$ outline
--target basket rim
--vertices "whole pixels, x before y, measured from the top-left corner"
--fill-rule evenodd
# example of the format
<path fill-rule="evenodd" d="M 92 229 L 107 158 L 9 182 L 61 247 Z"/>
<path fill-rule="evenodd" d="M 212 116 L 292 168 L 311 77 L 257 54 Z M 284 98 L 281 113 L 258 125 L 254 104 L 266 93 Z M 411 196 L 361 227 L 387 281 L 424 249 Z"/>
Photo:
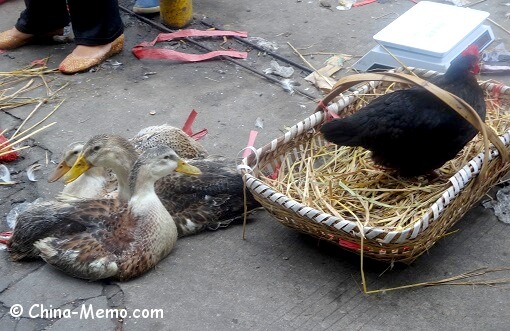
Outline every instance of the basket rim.
<path fill-rule="evenodd" d="M 398 231 L 389 231 L 380 227 L 366 226 L 362 224 L 341 218 L 308 206 L 277 191 L 253 175 L 254 171 L 258 168 L 258 160 L 263 156 L 275 150 L 279 146 L 288 142 L 294 138 L 314 128 L 325 121 L 326 112 L 313 112 L 313 114 L 293 126 L 283 135 L 274 139 L 244 158 L 238 167 L 238 171 L 242 174 L 248 189 L 254 194 L 284 208 L 291 213 L 299 217 L 304 217 L 310 220 L 360 238 L 372 239 L 383 234 L 382 244 L 394 243 L 399 244 L 416 238 L 429 227 L 431 223 L 437 220 L 451 202 L 461 193 L 463 189 L 478 176 L 484 162 L 484 151 L 478 154 L 470 160 L 449 179 L 450 184 L 441 194 L 439 198 L 427 208 L 424 216 L 417 220 L 410 226 Z M 324 105 L 328 111 L 338 114 L 342 110 L 356 101 L 359 94 L 363 94 L 383 83 L 378 81 L 368 81 L 354 86 L 345 93 L 340 94 L 339 100 L 329 105 Z M 510 86 L 489 81 L 481 84 L 482 88 L 487 92 L 510 95 Z M 409 68 L 419 76 L 429 78 L 440 74 L 435 71 L 423 69 Z M 488 162 L 501 155 L 491 142 Z M 507 148 L 510 143 L 510 130 L 498 137 Z M 404 68 L 400 68 L 395 70 L 403 72 Z"/>

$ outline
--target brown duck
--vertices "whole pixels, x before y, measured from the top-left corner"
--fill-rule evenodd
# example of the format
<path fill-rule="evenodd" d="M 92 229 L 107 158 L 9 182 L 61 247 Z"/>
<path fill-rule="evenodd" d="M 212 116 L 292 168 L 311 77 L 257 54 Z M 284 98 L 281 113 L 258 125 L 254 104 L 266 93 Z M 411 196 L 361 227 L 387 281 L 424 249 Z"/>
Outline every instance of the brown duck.
<path fill-rule="evenodd" d="M 198 233 L 208 228 L 213 229 L 227 225 L 235 219 L 243 216 L 244 208 L 244 201 L 243 194 L 244 186 L 242 178 L 236 171 L 234 160 L 216 156 L 209 156 L 205 158 L 189 160 L 189 163 L 201 169 L 202 174 L 196 177 L 182 176 L 175 174 L 163 178 L 156 182 L 155 190 L 162 203 L 172 215 L 177 226 L 179 237 Z M 111 169 L 116 175 L 118 182 L 118 196 L 121 201 L 127 201 L 130 197 L 127 180 L 129 169 L 138 156 L 138 152 L 128 140 L 122 137 L 113 135 L 97 135 L 89 140 L 85 145 L 82 153 L 72 168 L 63 178 L 68 182 L 78 178 L 82 173 L 95 166 Z M 247 209 L 251 211 L 261 206 L 248 191 L 247 194 Z"/>
<path fill-rule="evenodd" d="M 30 209 L 20 215 L 9 244 L 12 258 L 16 260 L 26 257 L 40 256 L 48 263 L 75 277 L 93 280 L 105 278 L 112 278 L 124 281 L 140 275 L 156 265 L 159 261 L 170 253 L 177 239 L 177 231 L 174 221 L 154 191 L 154 183 L 159 179 L 175 171 L 192 175 L 200 174 L 198 168 L 187 164 L 179 158 L 175 152 L 166 146 L 160 146 L 146 151 L 135 162 L 129 175 L 128 186 L 131 196 L 127 203 L 114 199 L 85 199 L 69 202 L 47 202 Z"/>

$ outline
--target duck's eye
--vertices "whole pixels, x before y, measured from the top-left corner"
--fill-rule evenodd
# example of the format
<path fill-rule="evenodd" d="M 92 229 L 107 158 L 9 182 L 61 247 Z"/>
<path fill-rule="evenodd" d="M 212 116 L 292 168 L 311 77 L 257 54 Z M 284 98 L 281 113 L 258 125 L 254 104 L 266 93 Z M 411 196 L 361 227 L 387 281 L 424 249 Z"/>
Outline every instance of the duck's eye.
<path fill-rule="evenodd" d="M 172 156 L 167 155 L 166 156 L 165 154 L 164 159 L 169 160 L 173 159 L 170 157 Z"/>
<path fill-rule="evenodd" d="M 79 154 L 79 151 L 73 151 L 73 155 L 75 155 Z"/>
<path fill-rule="evenodd" d="M 99 151 L 101 147 L 98 145 L 97 145 L 92 149 L 95 151 Z"/>

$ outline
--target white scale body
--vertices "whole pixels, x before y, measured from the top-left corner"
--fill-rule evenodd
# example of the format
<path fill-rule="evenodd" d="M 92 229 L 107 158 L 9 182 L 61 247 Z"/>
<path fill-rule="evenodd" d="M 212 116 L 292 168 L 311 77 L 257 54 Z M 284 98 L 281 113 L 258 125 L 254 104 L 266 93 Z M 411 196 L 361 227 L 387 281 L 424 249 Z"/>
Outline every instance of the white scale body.
<path fill-rule="evenodd" d="M 483 11 L 426 1 L 421 1 L 387 26 L 373 37 L 379 44 L 353 65 L 354 69 L 364 72 L 389 69 L 402 66 L 395 59 L 384 50 L 383 46 L 407 66 L 432 70 L 440 72 L 445 72 L 453 59 L 460 55 L 462 51 L 472 44 L 476 44 L 481 51 L 487 47 L 494 39 L 494 35 L 490 27 L 483 24 L 490 14 Z"/>

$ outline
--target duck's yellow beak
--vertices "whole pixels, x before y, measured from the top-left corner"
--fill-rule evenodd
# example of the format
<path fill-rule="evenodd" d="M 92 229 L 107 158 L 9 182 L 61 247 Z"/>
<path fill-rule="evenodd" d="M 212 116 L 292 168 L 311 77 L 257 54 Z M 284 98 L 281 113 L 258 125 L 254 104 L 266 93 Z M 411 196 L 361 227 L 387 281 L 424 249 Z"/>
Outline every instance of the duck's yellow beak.
<path fill-rule="evenodd" d="M 58 180 L 59 179 L 71 169 L 71 168 L 64 160 L 59 163 L 54 171 L 50 175 L 47 180 L 50 183 L 52 183 Z"/>
<path fill-rule="evenodd" d="M 201 173 L 200 169 L 199 169 L 196 167 L 191 165 L 180 159 L 179 158 L 177 167 L 174 171 L 189 175 L 200 175 Z"/>
<path fill-rule="evenodd" d="M 78 158 L 74 164 L 71 168 L 63 177 L 64 180 L 66 184 L 71 182 L 75 180 L 82 174 L 92 167 L 92 165 L 88 163 L 83 155 L 84 154 L 80 154 Z"/>

